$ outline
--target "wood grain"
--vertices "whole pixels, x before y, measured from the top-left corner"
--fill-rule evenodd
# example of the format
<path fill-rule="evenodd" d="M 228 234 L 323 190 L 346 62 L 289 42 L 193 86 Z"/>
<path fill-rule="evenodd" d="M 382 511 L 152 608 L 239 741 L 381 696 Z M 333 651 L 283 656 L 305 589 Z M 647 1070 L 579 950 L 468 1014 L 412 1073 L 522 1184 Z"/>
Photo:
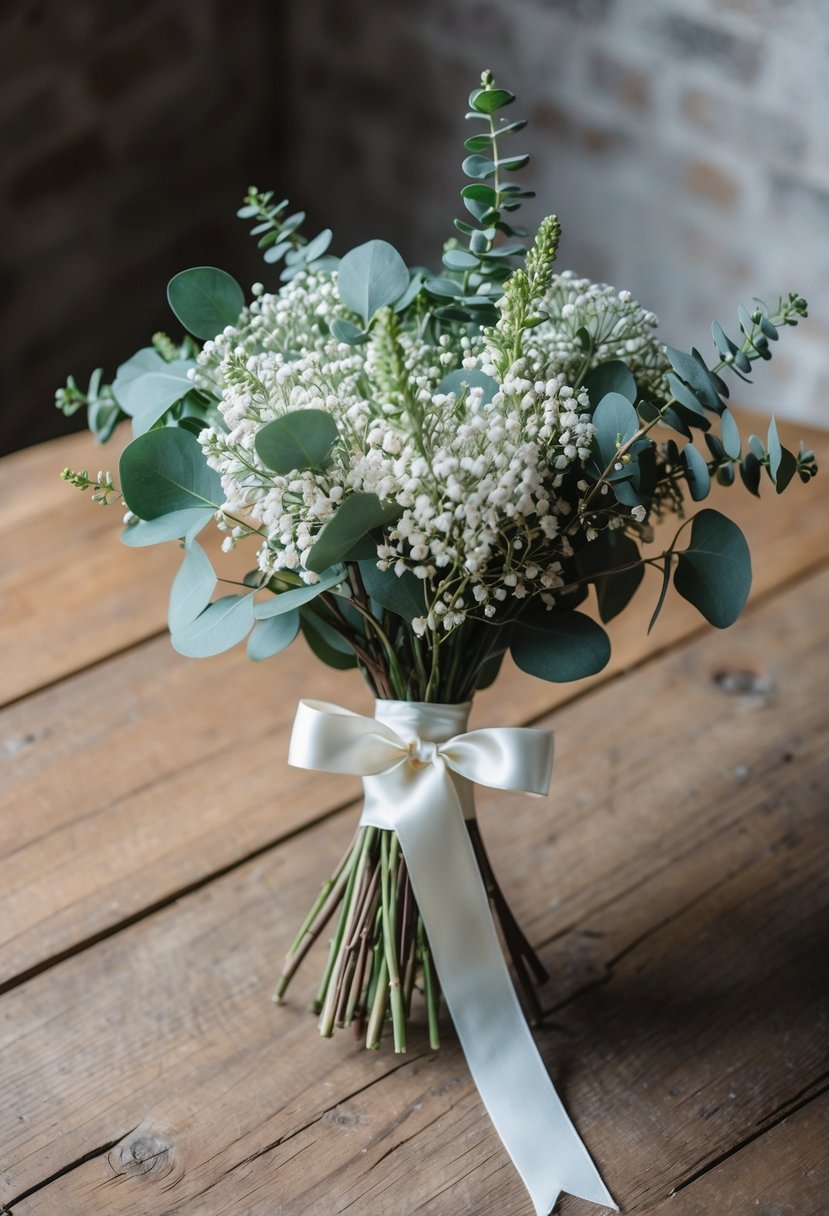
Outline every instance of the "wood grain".
<path fill-rule="evenodd" d="M 323 670 L 300 642 L 267 665 L 250 665 L 238 650 L 200 664 L 174 654 L 165 636 L 139 644 L 161 624 L 170 572 L 157 563 L 179 561 L 174 545 L 134 552 L 88 528 L 106 515 L 75 494 L 67 499 L 65 554 L 80 565 L 89 553 L 106 554 L 114 580 L 96 598 L 84 583 L 63 589 L 62 609 L 78 618 L 77 646 L 63 658 L 90 669 L 0 711 L 0 987 L 170 899 L 332 811 L 356 794 L 357 784 L 290 771 L 284 764 L 294 707 L 300 696 L 332 697 L 365 711 L 371 703 L 358 677 Z M 645 629 L 657 591 L 652 579 L 628 613 L 612 624 L 614 654 L 608 669 L 592 681 L 557 686 L 530 679 L 508 665 L 496 686 L 476 699 L 475 722 L 504 724 L 529 722 L 706 628 L 697 613 L 676 595 L 650 639 Z M 829 502 L 829 478 L 792 488 L 782 497 L 754 501 L 738 487 L 729 493 L 755 550 L 755 597 L 787 585 L 829 554 L 829 530 L 821 513 Z M 66 675 L 52 646 L 23 662 L 36 626 L 44 630 L 45 605 L 31 617 L 18 611 L 12 631 L 10 678 L 47 681 Z M 58 458 L 51 445 L 16 456 L 36 484 Z M 26 536 L 26 512 L 17 500 L 13 512 Z M 69 444 L 57 445 L 65 462 L 79 453 Z M 73 533 L 74 510 L 88 530 Z M 20 570 L 30 570 L 24 550 L 19 548 Z M 64 628 L 54 646 L 68 647 Z M 100 662 L 120 647 L 126 652 Z"/>
<path fill-rule="evenodd" d="M 580 1130 L 626 1211 L 660 1211 L 672 1187 L 690 1204 L 710 1176 L 704 1171 L 825 1089 L 829 1063 L 825 1038 L 815 1031 L 829 1017 L 825 949 L 829 897 L 826 819 L 829 741 L 823 673 L 814 657 L 826 651 L 828 574 L 822 574 L 750 612 L 730 635 L 706 635 L 571 704 L 554 715 L 561 745 L 551 817 L 532 804 L 484 794 L 481 811 L 503 881 L 554 971 L 541 1047 Z M 34 978 L 0 1000 L 4 1086 L 0 1131 L 8 1171 L 0 1195 L 17 1216 L 85 1213 L 335 1213 L 525 1213 L 529 1207 L 451 1043 L 434 1061 L 417 1041 L 407 1059 L 358 1051 L 347 1038 L 321 1045 L 300 1005 L 310 992 L 306 976 L 288 1008 L 274 1011 L 266 997 L 276 966 L 266 944 L 282 939 L 352 828 L 348 810 L 280 844 L 191 895 Z M 817 1169 L 822 1159 L 819 1142 L 809 1138 L 796 1158 Z M 565 1198 L 561 1216 L 589 1210 Z"/>

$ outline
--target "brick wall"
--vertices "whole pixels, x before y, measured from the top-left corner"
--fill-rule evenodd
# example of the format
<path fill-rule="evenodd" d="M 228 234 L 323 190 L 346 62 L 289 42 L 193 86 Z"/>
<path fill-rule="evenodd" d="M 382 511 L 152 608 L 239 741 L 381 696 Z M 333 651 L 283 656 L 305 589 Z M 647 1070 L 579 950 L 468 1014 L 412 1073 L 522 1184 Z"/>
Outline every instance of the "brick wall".
<path fill-rule="evenodd" d="M 813 315 L 799 330 L 788 332 L 772 365 L 761 368 L 752 403 L 825 425 L 829 418 L 829 6 L 821 0 L 408 0 L 327 1 L 292 7 L 290 85 L 296 104 L 290 160 L 296 197 L 334 227 L 339 250 L 372 235 L 384 235 L 411 259 L 434 261 L 457 208 L 466 94 L 484 65 L 520 96 L 514 109 L 532 120 L 515 145 L 534 154 L 524 176 L 539 191 L 531 219 L 555 209 L 564 223 L 561 263 L 629 290 L 659 315 L 666 341 L 709 344 L 712 316 L 736 332 L 735 305 L 756 294 L 772 303 L 791 288 L 808 297 Z"/>
<path fill-rule="evenodd" d="M 172 274 L 190 264 L 218 262 L 252 282 L 260 262 L 241 224 L 231 218 L 250 180 L 275 177 L 282 117 L 277 110 L 283 44 L 275 38 L 276 8 L 269 0 L 203 0 L 189 5 L 168 0 L 14 0 L 0 4 L 0 146 L 2 150 L 2 191 L 0 197 L 0 307 L 3 341 L 0 345 L 1 450 L 10 450 L 66 430 L 69 424 L 53 409 L 54 390 L 71 371 L 82 385 L 100 362 L 109 373 L 157 329 L 171 325 L 164 289 Z"/>
<path fill-rule="evenodd" d="M 67 429 L 51 404 L 55 388 L 71 370 L 81 382 L 101 362 L 109 373 L 157 328 L 170 325 L 163 286 L 178 268 L 207 261 L 228 267 L 246 284 L 269 275 L 233 213 L 248 182 L 288 192 L 317 225 L 332 224 L 338 252 L 371 236 L 385 236 L 412 261 L 434 262 L 457 213 L 466 94 L 485 65 L 520 96 L 515 109 L 532 120 L 514 146 L 534 154 L 524 179 L 539 192 L 527 220 L 556 209 L 565 227 L 561 264 L 628 288 L 661 317 L 663 336 L 681 345 L 705 343 L 712 315 L 733 328 L 735 303 L 797 289 L 811 301 L 812 318 L 782 344 L 780 356 L 757 377 L 756 405 L 824 423 L 829 385 L 829 7 L 821 0 L 379 0 L 283 1 L 169 0 L 0 0 L 0 144 L 2 155 L 0 266 L 2 448 L 12 448 Z"/>

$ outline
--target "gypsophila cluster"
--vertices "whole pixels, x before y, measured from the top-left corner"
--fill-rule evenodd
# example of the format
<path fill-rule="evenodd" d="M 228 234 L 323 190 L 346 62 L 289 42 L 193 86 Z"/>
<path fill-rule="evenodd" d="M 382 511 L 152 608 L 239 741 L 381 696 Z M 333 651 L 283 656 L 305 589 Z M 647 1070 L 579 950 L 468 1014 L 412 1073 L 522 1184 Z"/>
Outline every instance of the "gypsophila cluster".
<path fill-rule="evenodd" d="M 455 628 L 470 614 L 492 618 L 501 604 L 537 593 L 548 596 L 561 582 L 561 559 L 571 553 L 559 521 L 572 507 L 557 494 L 566 471 L 588 458 L 593 433 L 588 393 L 568 384 L 556 341 L 537 334 L 526 355 L 510 367 L 489 401 L 481 388 L 442 393 L 440 383 L 455 366 L 492 376 L 495 371 L 482 341 L 465 338 L 454 351 L 447 334 L 434 346 L 410 332 L 389 335 L 389 323 L 377 325 L 370 341 L 354 348 L 335 341 L 323 319 L 338 314 L 335 274 L 302 274 L 275 295 L 259 293 L 238 324 L 205 345 L 192 379 L 222 395 L 220 407 L 228 432 L 206 428 L 199 437 L 210 464 L 220 473 L 225 499 L 221 522 L 230 530 L 226 549 L 249 530 L 260 533 L 259 568 L 267 575 L 296 570 L 310 583 L 317 577 L 305 569 L 305 559 L 321 530 L 347 495 L 360 490 L 401 506 L 403 514 L 378 549 L 379 567 L 411 572 L 431 588 L 428 611 L 413 623 L 416 630 Z M 340 439 L 324 472 L 305 469 L 282 477 L 266 469 L 255 452 L 256 432 L 263 424 L 295 409 L 325 410 L 336 419 Z M 294 357 L 284 356 L 290 338 Z"/>

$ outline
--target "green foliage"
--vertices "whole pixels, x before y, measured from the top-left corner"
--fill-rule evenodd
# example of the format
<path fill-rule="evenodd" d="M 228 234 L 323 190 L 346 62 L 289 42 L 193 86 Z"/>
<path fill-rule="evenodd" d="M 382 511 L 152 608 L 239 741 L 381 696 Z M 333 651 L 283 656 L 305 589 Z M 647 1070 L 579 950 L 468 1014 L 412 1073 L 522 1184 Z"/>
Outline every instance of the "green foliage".
<path fill-rule="evenodd" d="M 80 408 L 87 408 L 87 425 L 98 443 L 108 442 L 118 424 L 126 415 L 115 398 L 111 384 L 102 384 L 102 369 L 98 368 L 92 374 L 85 392 L 79 389 L 73 377 L 68 376 L 65 387 L 56 390 L 55 405 L 67 417 L 74 415 Z"/>
<path fill-rule="evenodd" d="M 287 475 L 296 470 L 311 469 L 321 471 L 328 465 L 332 450 L 338 438 L 337 424 L 332 416 L 323 410 L 309 408 L 292 411 L 262 426 L 256 433 L 255 447 L 257 454 L 267 468 L 280 475 Z"/>
<path fill-rule="evenodd" d="M 426 279 L 426 290 L 440 302 L 433 314 L 440 320 L 467 322 L 475 325 L 496 323 L 498 315 L 495 305 L 503 291 L 504 282 L 526 254 L 526 247 L 520 242 L 527 232 L 510 224 L 506 216 L 534 194 L 504 179 L 504 175 L 522 169 L 530 161 L 527 155 L 502 156 L 499 141 L 503 136 L 524 128 L 524 121 L 509 122 L 496 114 L 515 100 L 512 92 L 496 87 L 491 71 L 484 71 L 480 86 L 470 94 L 468 120 L 483 124 L 483 130 L 465 141 L 466 149 L 472 153 L 463 160 L 462 170 L 472 183 L 460 191 L 469 218 L 455 221 L 455 227 L 468 241 L 465 249 L 453 240 L 445 249 L 443 263 L 451 281 L 457 284 L 457 293 L 450 304 L 444 303 L 447 293 L 443 279 Z M 497 245 L 498 237 L 519 238 L 518 242 Z"/>
<path fill-rule="evenodd" d="M 641 584 L 644 574 L 644 567 L 636 542 L 618 529 L 603 532 L 594 541 L 584 544 L 576 554 L 576 566 L 580 576 L 595 585 L 600 618 L 606 624 L 624 610 Z"/>
<path fill-rule="evenodd" d="M 307 568 L 319 574 L 329 567 L 343 560 L 360 540 L 374 529 L 384 527 L 393 522 L 402 515 L 402 508 L 394 503 L 383 504 L 376 495 L 364 492 L 355 492 L 346 497 L 326 524 L 306 558 Z"/>
<path fill-rule="evenodd" d="M 193 359 L 178 359 L 169 363 L 154 348 L 148 347 L 141 350 L 120 366 L 112 386 L 112 392 L 122 410 L 133 419 L 133 433 L 138 436 L 149 430 L 174 406 L 194 390 L 187 373 L 194 365 Z"/>
<path fill-rule="evenodd" d="M 300 615 L 298 610 L 294 609 L 278 616 L 258 621 L 249 636 L 247 644 L 247 654 L 251 660 L 257 662 L 272 657 L 288 647 L 297 635 L 300 624 Z"/>
<path fill-rule="evenodd" d="M 289 205 L 286 198 L 275 204 L 273 191 L 261 192 L 251 185 L 241 208 L 236 212 L 239 218 L 256 220 L 250 235 L 256 237 L 266 263 L 274 265 L 284 260 L 285 267 L 281 275 L 282 281 L 288 281 L 305 269 L 336 266 L 336 260 L 326 255 L 333 236 L 330 229 L 324 229 L 309 241 L 299 232 L 306 215 L 302 212 L 285 215 Z"/>
<path fill-rule="evenodd" d="M 534 611 L 524 615 L 515 626 L 510 646 L 512 656 L 517 666 L 527 673 L 551 682 L 569 682 L 595 674 L 604 668 L 610 658 L 610 642 L 604 630 L 590 618 L 576 611 L 562 613 Z"/>
<path fill-rule="evenodd" d="M 255 605 L 255 615 L 258 620 L 266 620 L 292 611 L 312 601 L 325 592 L 340 585 L 347 576 L 344 566 L 336 566 L 322 574 L 316 584 L 304 584 L 295 588 L 280 592 L 273 597 Z"/>
<path fill-rule="evenodd" d="M 246 595 L 227 595 L 209 605 L 189 624 L 171 635 L 173 647 L 179 653 L 187 657 L 200 658 L 209 657 L 223 652 L 243 641 L 254 625 L 253 591 Z"/>
<path fill-rule="evenodd" d="M 357 657 L 353 649 L 320 613 L 314 611 L 312 605 L 300 610 L 302 633 L 312 652 L 327 665 L 337 670 L 349 670 L 357 666 Z"/>
<path fill-rule="evenodd" d="M 201 547 L 194 541 L 187 546 L 183 562 L 172 584 L 168 607 L 168 627 L 171 633 L 179 633 L 192 623 L 208 605 L 217 583 L 217 579 L 210 561 Z"/>
<path fill-rule="evenodd" d="M 479 388 L 483 389 L 482 405 L 491 402 L 496 393 L 500 391 L 500 387 L 496 381 L 478 369 L 459 368 L 449 373 L 438 385 L 437 392 L 445 394 L 452 393 L 459 397 L 468 388 Z"/>
<path fill-rule="evenodd" d="M 209 467 L 197 439 L 185 430 L 169 427 L 150 431 L 133 440 L 123 452 L 120 462 L 120 477 L 123 497 L 130 510 L 142 520 L 152 520 L 169 513 L 195 507 L 217 509 L 224 502 L 219 475 Z"/>
<path fill-rule="evenodd" d="M 751 585 L 751 564 L 748 546 L 738 526 L 718 511 L 706 508 L 692 519 L 690 545 L 677 554 L 677 567 L 674 576 L 674 585 L 679 594 L 692 603 L 711 624 L 719 628 L 728 627 L 737 619 L 747 599 Z"/>
<path fill-rule="evenodd" d="M 196 337 L 205 340 L 215 337 L 228 325 L 234 325 L 237 321 L 245 303 L 243 290 L 233 277 L 226 272 L 214 267 L 202 266 L 182 271 L 175 275 L 168 285 L 167 291 L 168 301 L 172 310 L 185 329 Z"/>
<path fill-rule="evenodd" d="M 131 547 L 144 547 L 188 537 L 195 537 L 213 517 L 215 510 L 211 507 L 192 507 L 173 511 L 146 521 L 136 519 L 129 524 L 121 534 L 122 542 Z"/>
<path fill-rule="evenodd" d="M 637 389 L 636 382 L 629 368 L 619 359 L 602 362 L 586 373 L 583 383 L 588 392 L 591 402 L 599 402 L 606 396 L 610 394 L 620 395 L 634 406 L 637 398 Z"/>
<path fill-rule="evenodd" d="M 376 558 L 359 562 L 360 572 L 365 589 L 373 601 L 381 607 L 408 621 L 423 616 L 427 607 L 424 583 L 408 570 L 399 576 L 391 569 L 383 571 L 377 568 Z"/>
<path fill-rule="evenodd" d="M 395 248 L 387 242 L 380 240 L 372 240 L 353 249 L 340 260 L 338 271 L 338 293 L 344 305 L 361 318 L 366 327 L 380 308 L 395 304 L 409 287 L 410 275 L 405 263 Z"/>

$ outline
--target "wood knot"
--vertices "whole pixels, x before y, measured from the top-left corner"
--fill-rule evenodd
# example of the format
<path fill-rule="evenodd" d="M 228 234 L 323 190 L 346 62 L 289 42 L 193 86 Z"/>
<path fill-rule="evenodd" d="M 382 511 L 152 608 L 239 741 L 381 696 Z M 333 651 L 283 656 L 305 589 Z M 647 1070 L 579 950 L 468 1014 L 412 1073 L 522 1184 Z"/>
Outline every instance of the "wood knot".
<path fill-rule="evenodd" d="M 756 701 L 764 702 L 770 699 L 775 690 L 774 682 L 769 674 L 746 668 L 723 668 L 714 672 L 712 678 L 719 689 L 728 695 L 746 697 Z"/>
<path fill-rule="evenodd" d="M 110 1156 L 110 1163 L 116 1173 L 129 1177 L 145 1176 L 149 1174 L 167 1173 L 172 1165 L 172 1147 L 164 1136 L 150 1133 L 139 1136 L 118 1147 Z"/>

